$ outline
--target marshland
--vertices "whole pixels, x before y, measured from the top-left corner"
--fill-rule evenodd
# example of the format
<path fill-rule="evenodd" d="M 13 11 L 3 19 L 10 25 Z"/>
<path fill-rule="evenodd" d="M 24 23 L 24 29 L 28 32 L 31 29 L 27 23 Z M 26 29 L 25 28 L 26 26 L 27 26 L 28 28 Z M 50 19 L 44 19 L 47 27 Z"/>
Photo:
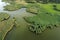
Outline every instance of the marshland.
<path fill-rule="evenodd" d="M 0 0 L 0 40 L 60 40 L 60 0 Z"/>

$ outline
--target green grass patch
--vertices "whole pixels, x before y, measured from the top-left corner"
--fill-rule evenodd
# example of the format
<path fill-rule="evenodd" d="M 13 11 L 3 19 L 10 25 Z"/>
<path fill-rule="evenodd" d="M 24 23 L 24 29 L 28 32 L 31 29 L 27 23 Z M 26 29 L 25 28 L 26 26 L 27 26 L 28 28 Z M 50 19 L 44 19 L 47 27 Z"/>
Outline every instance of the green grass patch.
<path fill-rule="evenodd" d="M 37 15 L 32 17 L 26 17 L 25 20 L 29 23 L 31 23 L 31 25 L 29 25 L 29 30 L 35 33 L 42 33 L 45 29 L 49 28 L 53 28 L 59 26 L 60 22 L 60 16 L 58 15 L 53 14 L 55 15 L 53 15 L 49 13 L 48 14 L 46 13 L 41 13 Z"/>
<path fill-rule="evenodd" d="M 56 5 L 58 10 L 60 5 L 60 4 L 45 4 L 35 3 L 31 4 L 33 3 L 29 3 L 27 6 L 27 12 L 36 13 L 42 13 L 40 12 L 46 13 L 59 14 L 60 12 L 56 10 L 55 11 L 53 5 Z"/>
<path fill-rule="evenodd" d="M 59 12 L 55 10 L 54 9 L 53 5 L 55 4 L 42 4 L 40 5 L 45 11 L 46 12 L 54 14 L 59 14 L 60 12 Z M 60 5 L 59 3 L 58 7 Z M 55 5 L 57 5 L 56 3 Z"/>

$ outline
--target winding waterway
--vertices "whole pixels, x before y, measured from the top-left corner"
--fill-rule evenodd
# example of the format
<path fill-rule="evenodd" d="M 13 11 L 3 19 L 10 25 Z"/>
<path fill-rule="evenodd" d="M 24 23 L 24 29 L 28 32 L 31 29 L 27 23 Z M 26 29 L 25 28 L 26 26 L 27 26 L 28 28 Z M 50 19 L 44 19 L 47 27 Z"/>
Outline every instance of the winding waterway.
<path fill-rule="evenodd" d="M 11 4 L 4 2 L 1 1 L 3 0 L 0 0 L 0 12 L 6 12 L 12 16 L 15 15 L 19 14 L 20 15 L 26 12 L 26 8 L 22 8 L 18 10 L 14 11 L 6 11 L 4 10 L 4 6 L 9 5 Z"/>
<path fill-rule="evenodd" d="M 12 16 L 10 17 L 14 17 L 15 16 L 18 22 L 19 24 L 20 22 L 20 26 L 15 28 L 14 30 L 14 28 L 6 35 L 5 40 L 60 40 L 60 27 L 55 28 L 51 30 L 49 29 L 48 31 L 48 29 L 40 35 L 36 35 L 33 33 L 29 31 L 28 30 L 27 26 L 25 25 L 27 24 L 24 20 L 23 18 L 22 20 L 22 16 L 24 16 L 28 15 L 28 16 L 32 14 L 28 14 L 26 11 L 26 8 L 22 8 L 18 10 L 14 11 L 4 11 L 3 8 L 4 10 L 3 6 L 5 6 L 10 3 L 1 2 L 3 1 L 1 0 L 0 1 L 0 12 L 6 12 Z M 18 21 L 18 19 L 19 19 L 19 20 Z"/>

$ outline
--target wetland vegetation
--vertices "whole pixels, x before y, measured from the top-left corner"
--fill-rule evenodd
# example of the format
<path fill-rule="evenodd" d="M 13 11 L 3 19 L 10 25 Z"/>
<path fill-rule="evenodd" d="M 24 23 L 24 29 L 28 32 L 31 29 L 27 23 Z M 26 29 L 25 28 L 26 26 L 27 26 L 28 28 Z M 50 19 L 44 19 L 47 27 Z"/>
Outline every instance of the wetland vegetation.
<path fill-rule="evenodd" d="M 15 19 L 11 18 L 13 19 L 10 18 L 9 14 L 5 13 L 0 13 L 0 40 L 4 40 L 5 35 L 6 37 L 7 32 L 8 32 L 12 29 L 15 24 L 14 21 L 15 23 Z"/>
<path fill-rule="evenodd" d="M 60 35 L 59 36 L 60 32 L 59 29 L 60 31 L 60 0 L 3 0 L 2 1 L 10 4 L 8 5 L 3 6 L 4 8 L 3 12 L 0 12 L 0 40 L 18 40 L 16 39 L 21 40 L 59 40 L 60 38 L 59 39 Z"/>

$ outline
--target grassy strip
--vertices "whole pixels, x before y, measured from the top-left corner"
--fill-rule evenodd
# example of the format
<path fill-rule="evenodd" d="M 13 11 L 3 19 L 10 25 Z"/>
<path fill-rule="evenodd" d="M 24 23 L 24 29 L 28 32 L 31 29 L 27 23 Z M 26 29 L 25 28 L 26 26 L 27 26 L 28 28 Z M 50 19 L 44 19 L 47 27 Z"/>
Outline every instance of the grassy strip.
<path fill-rule="evenodd" d="M 11 25 L 9 29 L 8 27 L 8 30 L 5 30 L 5 33 L 3 33 L 2 37 L 3 35 L 2 40 L 4 40 L 5 37 L 8 32 L 13 28 L 15 24 L 14 25 L 15 20 L 13 18 L 12 20 L 8 20 L 11 22 L 11 21 L 13 22 L 9 24 Z M 10 23 L 8 21 L 6 22 Z M 7 25 L 9 26 L 8 23 Z M 4 30 L 3 29 L 3 31 L 4 31 Z"/>
<path fill-rule="evenodd" d="M 4 7 L 5 9 L 3 10 L 13 11 L 17 10 L 25 6 L 22 6 L 24 5 L 13 3 L 15 4 L 11 4 Z"/>
<path fill-rule="evenodd" d="M 6 13 L 2 13 L 4 12 L 0 13 L 0 40 L 4 40 L 5 37 L 8 32 L 14 27 L 15 23 L 15 19 L 11 19 L 9 15 Z"/>

